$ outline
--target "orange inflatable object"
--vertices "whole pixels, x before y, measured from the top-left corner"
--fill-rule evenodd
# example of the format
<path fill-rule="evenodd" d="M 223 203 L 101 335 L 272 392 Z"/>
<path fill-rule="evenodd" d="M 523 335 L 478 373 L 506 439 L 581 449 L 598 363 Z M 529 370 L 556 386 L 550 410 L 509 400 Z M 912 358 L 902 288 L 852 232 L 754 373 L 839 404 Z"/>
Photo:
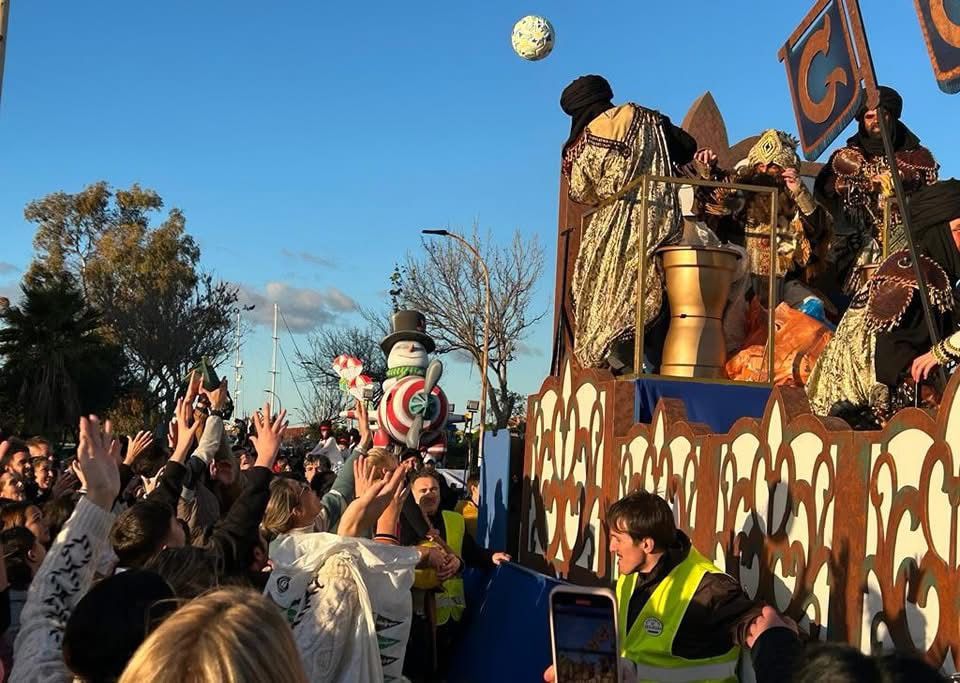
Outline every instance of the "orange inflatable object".
<path fill-rule="evenodd" d="M 819 356 L 834 335 L 826 326 L 809 316 L 792 308 L 787 303 L 780 303 L 775 310 L 774 373 L 774 384 L 782 386 L 804 386 Z M 748 333 L 743 348 L 728 360 L 726 368 L 729 379 L 754 382 L 768 382 L 767 366 L 766 330 L 767 314 L 755 296 L 751 303 L 747 319 Z"/>

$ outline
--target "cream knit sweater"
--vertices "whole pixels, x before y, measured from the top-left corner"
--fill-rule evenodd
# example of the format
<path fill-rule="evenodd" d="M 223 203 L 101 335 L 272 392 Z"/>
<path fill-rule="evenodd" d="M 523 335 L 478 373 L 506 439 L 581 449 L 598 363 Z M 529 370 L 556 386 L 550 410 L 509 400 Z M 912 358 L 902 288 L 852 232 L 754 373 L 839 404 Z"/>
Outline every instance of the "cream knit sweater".
<path fill-rule="evenodd" d="M 73 513 L 58 536 L 33 580 L 21 616 L 20 630 L 15 642 L 14 653 L 14 665 L 9 679 L 10 683 L 71 681 L 73 677 L 63 661 L 62 640 L 68 618 L 79 601 L 93 585 L 95 571 L 104 553 L 110 551 L 109 532 L 116 516 L 84 498 L 80 499 Z"/>

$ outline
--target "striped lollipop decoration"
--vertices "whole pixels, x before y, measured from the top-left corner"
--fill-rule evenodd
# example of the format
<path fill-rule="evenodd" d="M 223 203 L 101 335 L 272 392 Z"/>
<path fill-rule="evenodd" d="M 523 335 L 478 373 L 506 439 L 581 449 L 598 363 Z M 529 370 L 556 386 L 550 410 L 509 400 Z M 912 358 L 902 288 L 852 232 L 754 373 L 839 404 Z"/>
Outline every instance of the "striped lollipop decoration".
<path fill-rule="evenodd" d="M 446 397 L 440 386 L 434 386 L 429 396 L 424 393 L 425 377 L 409 376 L 401 379 L 386 392 L 378 407 L 378 421 L 379 429 L 386 432 L 392 441 L 402 444 L 406 444 L 408 435 L 418 416 L 423 414 L 423 426 L 421 431 L 425 434 L 444 427 L 449 413 L 449 405 Z"/>
<path fill-rule="evenodd" d="M 373 379 L 369 376 L 364 374 L 360 374 L 349 383 L 349 393 L 358 400 L 364 400 L 364 390 L 369 386 L 373 386 Z"/>

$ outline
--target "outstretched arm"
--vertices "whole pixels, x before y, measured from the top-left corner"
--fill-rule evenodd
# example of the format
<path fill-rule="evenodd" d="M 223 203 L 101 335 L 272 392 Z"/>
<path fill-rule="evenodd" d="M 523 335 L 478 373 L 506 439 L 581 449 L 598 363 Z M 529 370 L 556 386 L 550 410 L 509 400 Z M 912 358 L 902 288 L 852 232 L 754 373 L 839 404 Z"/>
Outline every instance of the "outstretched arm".
<path fill-rule="evenodd" d="M 80 419 L 80 442 L 78 448 L 78 459 L 87 484 L 87 493 L 79 502 L 35 576 L 21 616 L 21 628 L 14 647 L 14 667 L 10 678 L 13 682 L 36 681 L 65 681 L 73 678 L 64 663 L 61 648 L 66 623 L 77 604 L 93 584 L 94 574 L 103 553 L 109 549 L 108 535 L 114 519 L 111 509 L 119 491 L 120 477 L 114 453 L 119 450 L 119 444 L 113 440 L 109 421 L 102 425 L 97 417 Z"/>
<path fill-rule="evenodd" d="M 262 411 L 254 416 L 257 428 L 257 437 L 252 437 L 257 451 L 257 460 L 248 477 L 248 484 L 222 521 L 215 528 L 211 535 L 210 543 L 222 556 L 224 573 L 228 575 L 246 569 L 252 559 L 251 555 L 258 539 L 258 528 L 269 500 L 271 483 L 273 476 L 272 470 L 287 426 L 286 411 L 282 411 L 276 416 L 271 416 L 270 405 L 266 402 Z"/>

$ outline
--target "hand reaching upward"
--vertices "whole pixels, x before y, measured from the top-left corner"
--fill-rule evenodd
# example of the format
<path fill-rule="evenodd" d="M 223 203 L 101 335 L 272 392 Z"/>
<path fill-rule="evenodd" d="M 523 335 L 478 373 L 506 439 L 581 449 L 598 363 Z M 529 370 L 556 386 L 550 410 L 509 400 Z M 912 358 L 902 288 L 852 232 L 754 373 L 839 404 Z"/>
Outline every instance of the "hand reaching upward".
<path fill-rule="evenodd" d="M 175 444 L 170 459 L 181 463 L 185 462 L 192 446 L 194 437 L 193 414 L 191 404 L 186 397 L 177 400 L 174 420 L 171 424 L 170 431 L 170 437 Z"/>
<path fill-rule="evenodd" d="M 256 428 L 256 435 L 250 437 L 257 451 L 255 466 L 260 467 L 272 468 L 280 449 L 287 425 L 286 418 L 286 411 L 282 410 L 276 417 L 272 417 L 270 403 L 266 402 L 261 410 L 256 412 L 253 417 L 253 421 Z"/>
<path fill-rule="evenodd" d="M 80 417 L 80 437 L 77 455 L 77 461 L 86 481 L 87 498 L 106 511 L 110 511 L 119 492 L 120 484 L 119 470 L 115 456 L 119 444 L 114 440 L 110 420 L 102 424 L 97 416 L 92 415 L 88 418 Z"/>
<path fill-rule="evenodd" d="M 370 430 L 368 409 L 365 401 L 358 400 L 355 406 L 355 410 L 358 422 L 358 430 L 360 434 L 360 441 L 358 446 L 362 448 L 369 448 L 372 442 Z"/>
<path fill-rule="evenodd" d="M 151 433 L 146 431 L 139 431 L 135 437 L 127 437 L 128 445 L 126 456 L 124 460 L 124 464 L 131 465 L 139 454 L 143 452 L 153 444 L 153 437 Z"/>

